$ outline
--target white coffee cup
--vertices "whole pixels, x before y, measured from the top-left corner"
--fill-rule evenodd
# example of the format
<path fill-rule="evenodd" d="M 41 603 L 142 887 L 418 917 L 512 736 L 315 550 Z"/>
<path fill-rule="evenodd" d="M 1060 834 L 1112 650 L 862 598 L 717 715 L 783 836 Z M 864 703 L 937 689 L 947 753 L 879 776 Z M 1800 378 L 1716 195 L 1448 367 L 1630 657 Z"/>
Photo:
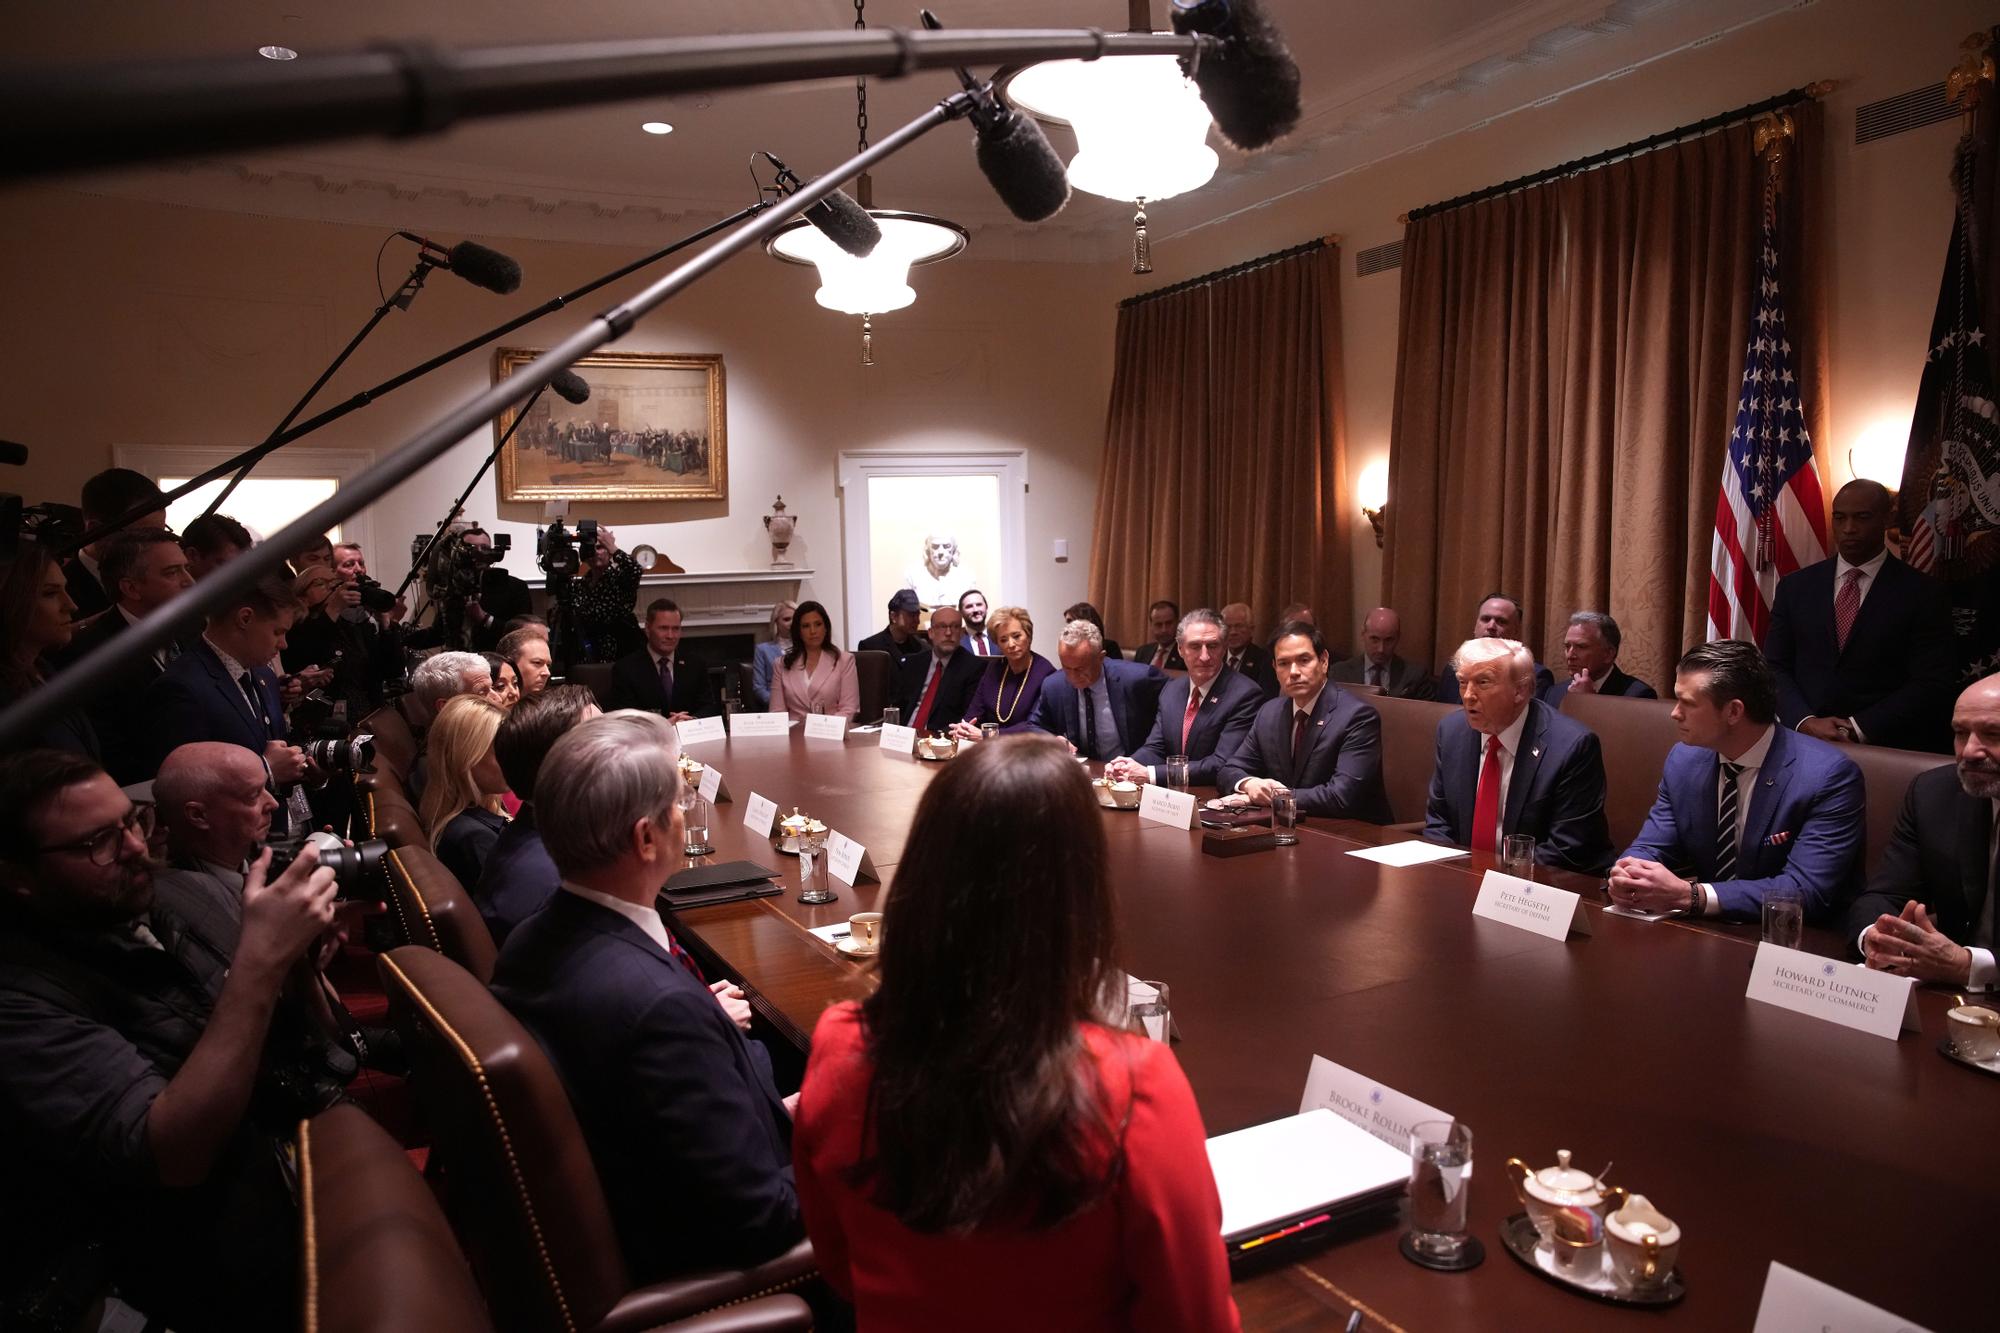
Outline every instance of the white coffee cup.
<path fill-rule="evenodd" d="M 2000 1012 L 1982 1006 L 1960 1005 L 1948 1011 L 1948 1030 L 1954 1052 L 1964 1059 L 1984 1063 L 2000 1058 Z"/>

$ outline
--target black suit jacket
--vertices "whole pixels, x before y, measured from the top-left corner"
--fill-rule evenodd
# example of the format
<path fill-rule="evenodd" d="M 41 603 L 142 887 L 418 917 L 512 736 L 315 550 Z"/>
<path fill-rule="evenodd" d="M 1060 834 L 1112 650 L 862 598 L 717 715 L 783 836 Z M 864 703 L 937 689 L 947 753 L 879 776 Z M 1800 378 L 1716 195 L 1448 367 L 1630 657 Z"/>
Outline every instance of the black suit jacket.
<path fill-rule="evenodd" d="M 1881 914 L 1897 915 L 1911 899 L 1923 903 L 1940 930 L 1960 945 L 1967 944 L 1994 885 L 1991 881 L 1990 842 L 1993 816 L 1991 799 L 1970 797 L 1961 787 L 1955 765 L 1947 764 L 1917 776 L 1908 787 L 1901 813 L 1876 873 L 1849 909 L 1847 935 L 1850 946 Z"/>
<path fill-rule="evenodd" d="M 1422 700 L 1433 700 L 1437 684 L 1426 669 L 1421 669 L 1399 656 L 1392 656 L 1385 693 L 1390 696 Z M 1365 683 L 1369 664 L 1366 654 L 1362 654 L 1334 663 L 1330 669 L 1330 679 L 1342 683 Z"/>
<path fill-rule="evenodd" d="M 1815 564 L 1779 580 L 1764 644 L 1765 653 L 1778 677 L 1780 719 L 1793 729 L 1809 716 L 1853 717 L 1871 744 L 1922 750 L 1945 750 L 1953 681 L 1950 615 L 1944 586 L 1891 555 L 1885 560 L 1861 605 L 1844 651 L 1837 646 L 1834 615 L 1836 557 Z"/>
<path fill-rule="evenodd" d="M 1448 662 L 1441 670 L 1437 680 L 1435 697 L 1437 701 L 1462 706 L 1463 700 L 1456 675 Z M 1536 662 L 1534 668 L 1535 692 L 1538 698 L 1554 685 L 1554 675 L 1546 665 Z"/>
<path fill-rule="evenodd" d="M 1273 697 L 1279 692 L 1270 650 L 1253 642 L 1245 645 L 1239 664 L 1232 669 L 1245 677 L 1258 687 L 1265 699 Z M 1225 650 L 1224 659 L 1228 664 L 1228 655 Z"/>
<path fill-rule="evenodd" d="M 619 659 L 613 666 L 609 696 L 610 709 L 635 708 L 667 715 L 678 711 L 698 716 L 714 712 L 706 669 L 677 654 L 673 660 L 673 696 L 670 701 L 662 690 L 657 666 L 649 650 L 643 648 Z"/>
<path fill-rule="evenodd" d="M 941 668 L 942 676 L 925 723 L 925 731 L 938 730 L 963 719 L 983 676 L 987 659 L 961 648 L 954 651 Z M 893 675 L 890 702 L 901 710 L 904 725 L 914 726 L 917 710 L 922 700 L 934 655 L 909 656 L 892 665 Z"/>
<path fill-rule="evenodd" d="M 1186 677 L 1169 680 L 1161 691 L 1157 716 L 1145 744 L 1129 757 L 1143 765 L 1159 765 L 1170 755 L 1185 753 L 1189 759 L 1189 785 L 1214 786 L 1222 766 L 1242 743 L 1265 699 L 1256 682 L 1224 667 L 1202 701 L 1182 747 L 1182 729 L 1193 683 Z"/>
<path fill-rule="evenodd" d="M 163 672 L 151 653 L 142 653 L 122 665 L 115 676 L 88 701 L 84 710 L 96 732 L 103 766 L 121 786 L 152 778 L 157 767 L 149 763 L 148 719 L 145 692 Z M 60 661 L 67 666 L 123 632 L 129 623 L 115 606 L 75 635 Z"/>
<path fill-rule="evenodd" d="M 451 872 L 468 894 L 482 881 L 484 869 L 509 821 L 504 816 L 479 807 L 468 807 L 449 819 L 438 840 L 436 855 L 440 863 Z"/>
<path fill-rule="evenodd" d="M 1262 705 L 1243 743 L 1221 767 L 1216 786 L 1229 792 L 1247 778 L 1260 777 L 1281 781 L 1295 793 L 1299 814 L 1389 823 L 1390 815 L 1382 778 L 1379 714 L 1372 706 L 1329 682 L 1322 690 L 1307 728 L 1303 756 L 1294 757 L 1291 746 L 1293 703 L 1283 695 Z"/>
<path fill-rule="evenodd" d="M 890 655 L 892 667 L 905 658 L 931 652 L 931 645 L 926 635 L 920 632 L 914 635 L 901 646 L 897 645 L 889 629 L 886 627 L 876 633 L 862 639 L 856 646 L 856 651 L 880 651 Z"/>
<path fill-rule="evenodd" d="M 470 628 L 468 638 L 473 651 L 493 651 L 508 621 L 532 613 L 532 597 L 527 583 L 501 568 L 491 567 L 484 572 L 479 600 L 481 608 L 492 618 L 487 624 Z"/>
<path fill-rule="evenodd" d="M 1506 808 L 1501 815 L 1501 832 L 1534 836 L 1538 863 L 1594 874 L 1604 874 L 1614 858 L 1604 810 L 1606 781 L 1599 740 L 1594 732 L 1538 700 L 1531 700 L 1508 782 Z M 1436 760 L 1430 788 L 1424 837 L 1437 841 L 1468 846 L 1486 738 L 1458 714 L 1440 719 L 1436 735 Z"/>
<path fill-rule="evenodd" d="M 768 1054 L 736 1027 L 701 981 L 628 917 L 559 889 L 544 908 L 513 929 L 496 963 L 492 989 L 504 1006 L 532 1032 L 562 1076 L 605 1193 L 626 1262 L 639 1282 L 649 1282 L 693 1270 L 746 1267 L 779 1255 L 804 1234 L 791 1161 L 791 1122 L 773 1083 Z"/>
<path fill-rule="evenodd" d="M 92 574 L 79 558 L 72 557 L 63 563 L 67 593 L 76 606 L 74 618 L 80 620 L 99 615 L 112 606 L 112 600 L 97 577 Z"/>
<path fill-rule="evenodd" d="M 1186 665 L 1176 646 L 1163 647 L 1159 644 L 1149 641 L 1133 650 L 1130 660 L 1135 664 L 1154 666 L 1163 671 L 1186 671 Z"/>
<path fill-rule="evenodd" d="M 1614 665 L 1599 684 L 1595 693 L 1601 696 L 1657 699 L 1657 693 L 1649 684 L 1624 672 Z M 1539 690 L 1538 697 L 1551 707 L 1559 709 L 1562 701 L 1570 691 L 1568 678 L 1552 678 L 1550 683 Z"/>
<path fill-rule="evenodd" d="M 261 761 L 268 742 L 287 739 L 286 724 L 275 676 L 266 665 L 247 666 L 258 690 L 261 706 L 255 711 L 205 638 L 198 638 L 145 690 L 144 709 L 148 722 L 147 760 L 154 770 L 179 745 L 199 741 L 217 741 L 239 745 L 256 753 Z"/>

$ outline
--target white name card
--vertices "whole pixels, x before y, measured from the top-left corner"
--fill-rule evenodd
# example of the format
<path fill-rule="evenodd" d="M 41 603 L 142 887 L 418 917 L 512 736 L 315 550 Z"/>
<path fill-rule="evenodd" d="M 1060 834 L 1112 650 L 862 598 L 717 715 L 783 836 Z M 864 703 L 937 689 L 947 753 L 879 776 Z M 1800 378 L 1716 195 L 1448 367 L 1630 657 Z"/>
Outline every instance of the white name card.
<path fill-rule="evenodd" d="M 808 714 L 805 719 L 804 732 L 806 737 L 812 739 L 840 741 L 844 739 L 848 719 L 843 715 Z"/>
<path fill-rule="evenodd" d="M 1918 1028 L 1913 977 L 1898 977 L 1805 952 L 1760 942 L 1746 993 L 1749 998 L 1893 1040 L 1903 1031 Z"/>
<path fill-rule="evenodd" d="M 832 876 L 851 886 L 859 883 L 864 879 L 877 880 L 870 856 L 862 844 L 836 831 L 830 831 L 826 846 L 827 864 Z"/>
<path fill-rule="evenodd" d="M 722 718 L 718 716 L 692 719 L 676 724 L 679 741 L 684 746 L 710 741 L 725 740 L 728 734 Z"/>
<path fill-rule="evenodd" d="M 761 837 L 770 837 L 777 809 L 776 803 L 752 791 L 749 795 L 744 808 L 744 823 L 747 830 Z"/>
<path fill-rule="evenodd" d="M 1565 940 L 1571 933 L 1590 934 L 1590 924 L 1579 894 L 1539 884 L 1533 881 L 1490 870 L 1484 875 L 1474 906 L 1474 915 L 1524 929 L 1557 941 Z"/>
<path fill-rule="evenodd" d="M 1771 1263 L 1752 1333 L 1926 1333 L 1920 1326 L 1779 1263 Z"/>
<path fill-rule="evenodd" d="M 886 724 L 880 729 L 880 749 L 902 754 L 913 754 L 917 733 L 914 727 Z"/>
<path fill-rule="evenodd" d="M 1193 794 L 1153 783 L 1142 786 L 1138 814 L 1141 819 L 1185 830 L 1192 827 L 1196 815 L 1197 799 Z"/>
<path fill-rule="evenodd" d="M 1435 1120 L 1450 1121 L 1453 1116 L 1396 1091 L 1319 1055 L 1313 1056 L 1299 1114 L 1325 1108 L 1400 1151 L 1409 1152 L 1411 1127 L 1418 1123 Z"/>
<path fill-rule="evenodd" d="M 709 765 L 705 770 L 698 787 L 699 795 L 712 805 L 730 800 L 729 795 L 724 786 L 721 773 L 715 766 Z"/>
<path fill-rule="evenodd" d="M 789 715 L 784 713 L 758 712 L 736 713 L 730 723 L 731 738 L 769 737 L 784 737 L 788 735 L 791 723 Z"/>

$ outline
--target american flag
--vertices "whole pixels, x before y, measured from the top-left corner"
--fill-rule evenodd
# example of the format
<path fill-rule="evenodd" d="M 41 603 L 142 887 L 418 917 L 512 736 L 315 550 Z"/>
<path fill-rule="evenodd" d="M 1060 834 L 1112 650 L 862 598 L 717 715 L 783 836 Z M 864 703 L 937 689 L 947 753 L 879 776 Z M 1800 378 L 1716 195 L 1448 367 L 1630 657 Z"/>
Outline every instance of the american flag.
<path fill-rule="evenodd" d="M 1793 369 L 1778 275 L 1774 202 L 1765 207 L 1756 292 L 1740 396 L 1717 506 L 1709 591 L 1708 636 L 1711 640 L 1733 638 L 1762 643 L 1778 578 L 1825 558 L 1828 544 L 1825 501 Z"/>

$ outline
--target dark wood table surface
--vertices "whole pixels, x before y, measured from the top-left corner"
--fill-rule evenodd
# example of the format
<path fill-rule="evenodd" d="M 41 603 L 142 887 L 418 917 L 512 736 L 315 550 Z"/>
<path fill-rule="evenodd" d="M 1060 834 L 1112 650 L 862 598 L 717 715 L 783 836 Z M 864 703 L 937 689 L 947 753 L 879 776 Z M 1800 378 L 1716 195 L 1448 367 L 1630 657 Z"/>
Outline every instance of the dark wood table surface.
<path fill-rule="evenodd" d="M 1235 1286 L 1246 1329 L 1324 1329 L 1360 1306 L 1370 1329 L 1508 1329 L 1635 1326 L 1650 1318 L 1698 1329 L 1749 1329 L 1773 1259 L 1936 1330 L 1995 1327 L 1991 1273 L 1963 1249 L 2000 1215 L 2000 1082 L 1939 1055 L 1949 994 L 1920 990 L 1921 1031 L 1891 1042 L 1745 999 L 1757 928 L 1629 919 L 1600 911 L 1598 881 L 1544 870 L 1537 877 L 1586 893 L 1596 930 L 1560 944 L 1471 914 L 1485 855 L 1409 868 L 1387 868 L 1345 853 L 1405 836 L 1362 823 L 1307 820 L 1298 845 L 1229 859 L 1202 855 L 1198 835 L 1105 811 L 1126 970 L 1169 984 L 1182 1061 L 1212 1135 L 1296 1113 L 1314 1053 L 1455 1115 L 1473 1129 L 1477 1177 L 1469 1215 L 1488 1259 L 1469 1274 L 1428 1273 L 1398 1256 L 1396 1227 L 1382 1227 Z M 822 1009 L 870 990 L 868 969 L 807 933 L 881 904 L 934 764 L 881 752 L 872 733 L 837 744 L 794 736 L 690 746 L 689 754 L 720 767 L 734 801 L 716 808 L 713 860 L 752 859 L 783 870 L 783 895 L 679 912 L 689 942 L 746 985 L 758 1013 L 803 1049 Z M 1686 1300 L 1665 1312 L 1612 1307 L 1564 1291 L 1525 1270 L 1501 1250 L 1498 1226 L 1520 1207 L 1502 1168 L 1510 1155 L 1541 1167 L 1561 1149 L 1653 1202 L 1682 1225 Z M 798 863 L 742 827 L 750 791 L 800 808 L 867 845 L 883 883 L 835 887 L 839 901 L 819 908 L 798 903 Z M 1807 946 L 1838 955 L 1839 937 L 1812 930 Z"/>

